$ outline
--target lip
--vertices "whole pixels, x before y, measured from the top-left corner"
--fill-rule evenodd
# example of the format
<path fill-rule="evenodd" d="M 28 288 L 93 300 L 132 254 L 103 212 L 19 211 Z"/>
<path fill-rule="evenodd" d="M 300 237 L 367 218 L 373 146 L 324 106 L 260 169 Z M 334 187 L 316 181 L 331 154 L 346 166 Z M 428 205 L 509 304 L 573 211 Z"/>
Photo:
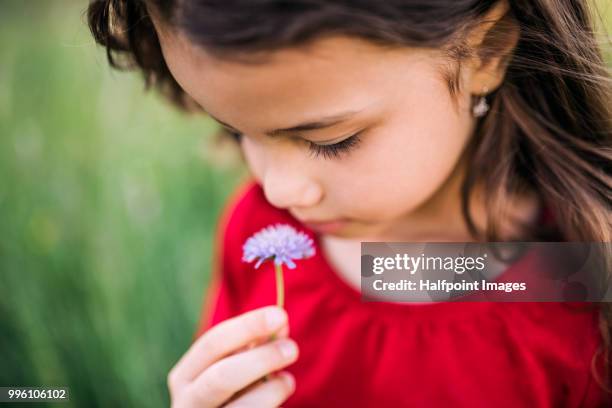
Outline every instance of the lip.
<path fill-rule="evenodd" d="M 335 220 L 321 221 L 302 221 L 306 226 L 313 230 L 326 233 L 332 233 L 342 228 L 347 224 L 348 220 L 346 219 L 333 219 Z"/>

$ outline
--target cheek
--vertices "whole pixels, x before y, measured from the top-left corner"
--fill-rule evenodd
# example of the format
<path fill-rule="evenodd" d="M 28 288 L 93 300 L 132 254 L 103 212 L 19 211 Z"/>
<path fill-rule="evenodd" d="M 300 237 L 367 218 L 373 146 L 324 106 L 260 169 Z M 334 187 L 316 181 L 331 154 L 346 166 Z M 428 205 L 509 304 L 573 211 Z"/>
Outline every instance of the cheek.
<path fill-rule="evenodd" d="M 471 123 L 467 115 L 458 113 L 451 105 L 440 104 L 430 100 L 419 105 L 412 105 L 410 110 L 398 111 L 394 119 L 372 133 L 357 166 L 360 170 L 354 172 L 352 178 L 358 177 L 358 183 L 352 183 L 353 187 L 351 203 L 358 203 L 355 212 L 369 219 L 383 219 L 388 220 L 411 211 L 423 204 L 437 192 L 452 174 L 469 137 Z"/>

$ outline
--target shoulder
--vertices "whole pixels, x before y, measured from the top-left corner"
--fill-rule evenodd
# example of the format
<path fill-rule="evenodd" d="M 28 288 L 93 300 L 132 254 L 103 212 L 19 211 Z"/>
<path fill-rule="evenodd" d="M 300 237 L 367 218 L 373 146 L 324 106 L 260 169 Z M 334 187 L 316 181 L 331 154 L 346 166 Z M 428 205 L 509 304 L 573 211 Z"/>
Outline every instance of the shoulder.
<path fill-rule="evenodd" d="M 592 364 L 596 363 L 597 351 L 602 344 L 599 328 L 600 308 L 597 303 L 581 302 L 524 302 L 516 303 L 500 304 L 500 308 L 506 316 L 508 329 L 508 333 L 517 340 L 516 347 L 534 358 L 546 363 L 545 368 L 551 371 L 550 374 L 560 379 L 564 378 L 567 384 L 573 384 L 577 389 L 584 390 L 588 387 L 586 381 L 592 381 Z"/>

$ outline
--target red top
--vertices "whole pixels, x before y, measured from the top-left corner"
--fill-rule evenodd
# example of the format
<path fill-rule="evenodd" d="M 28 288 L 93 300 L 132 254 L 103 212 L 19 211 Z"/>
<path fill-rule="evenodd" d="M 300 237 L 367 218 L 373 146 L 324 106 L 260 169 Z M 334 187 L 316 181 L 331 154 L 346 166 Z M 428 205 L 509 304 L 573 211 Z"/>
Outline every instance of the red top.
<path fill-rule="evenodd" d="M 266 262 L 256 271 L 252 264 L 241 262 L 243 244 L 249 236 L 272 223 L 280 222 L 290 224 L 314 238 L 316 254 L 311 258 L 297 261 L 297 269 L 284 268 L 285 306 L 289 317 L 290 335 L 299 345 L 300 357 L 287 368 L 296 378 L 296 390 L 282 406 L 287 407 L 532 407 L 603 407 L 604 393 L 595 382 L 590 370 L 592 357 L 601 342 L 598 329 L 596 304 L 559 302 L 520 303 L 446 302 L 419 304 L 375 302 L 361 302 L 360 293 L 341 278 L 326 260 L 317 235 L 286 212 L 268 203 L 260 186 L 250 179 L 235 192 L 218 225 L 214 269 L 200 324 L 193 339 L 216 323 L 259 307 L 276 304 L 274 268 L 272 262 Z M 520 262 L 509 267 L 502 276 L 528 271 L 530 263 Z"/>

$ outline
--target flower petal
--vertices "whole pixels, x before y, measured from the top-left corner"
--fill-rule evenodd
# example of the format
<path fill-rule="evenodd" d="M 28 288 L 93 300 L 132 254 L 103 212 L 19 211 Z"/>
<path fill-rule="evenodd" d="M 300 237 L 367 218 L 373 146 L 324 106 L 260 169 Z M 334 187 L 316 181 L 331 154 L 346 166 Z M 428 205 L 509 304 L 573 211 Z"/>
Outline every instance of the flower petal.
<path fill-rule="evenodd" d="M 274 259 L 274 264 L 279 265 L 286 264 L 291 270 L 297 266 L 293 260 L 307 258 L 315 254 L 313 240 L 304 233 L 296 231 L 293 227 L 287 224 L 275 223 L 277 224 L 267 226 L 251 236 L 247 240 L 243 246 L 243 261 L 248 262 L 258 259 L 255 268 L 257 268 L 264 262 L 269 259 Z"/>

